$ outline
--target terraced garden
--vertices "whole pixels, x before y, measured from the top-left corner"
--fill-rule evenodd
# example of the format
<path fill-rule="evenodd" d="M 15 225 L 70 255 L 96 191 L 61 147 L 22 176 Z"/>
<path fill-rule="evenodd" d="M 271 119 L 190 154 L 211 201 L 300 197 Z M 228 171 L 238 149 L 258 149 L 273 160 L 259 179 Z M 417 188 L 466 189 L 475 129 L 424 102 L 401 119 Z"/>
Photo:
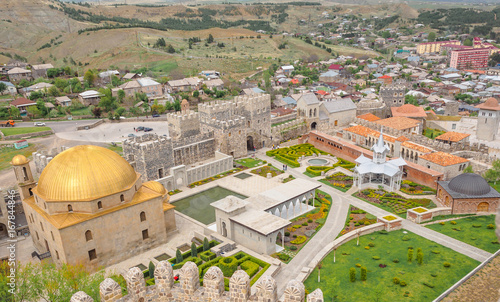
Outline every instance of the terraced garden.
<path fill-rule="evenodd" d="M 299 162 L 297 160 L 302 156 L 311 156 L 314 154 L 318 154 L 327 155 L 328 153 L 323 151 L 316 148 L 310 144 L 300 144 L 289 147 L 266 151 L 267 156 L 273 157 L 277 160 L 293 168 L 296 168 L 300 166 Z"/>
<path fill-rule="evenodd" d="M 400 190 L 402 192 L 411 195 L 432 195 L 436 194 L 436 190 L 431 188 L 427 186 L 421 185 L 408 180 L 403 180 L 402 183 Z"/>
<path fill-rule="evenodd" d="M 347 191 L 352 187 L 353 183 L 353 177 L 345 174 L 341 172 L 337 172 L 331 175 L 319 181 L 334 188 L 343 192 Z"/>
<path fill-rule="evenodd" d="M 487 216 L 476 216 L 459 219 L 427 225 L 426 227 L 466 243 L 484 250 L 493 253 L 500 249 L 500 244 L 498 239 L 495 234 L 495 215 L 489 215 Z"/>
<path fill-rule="evenodd" d="M 381 231 L 359 237 L 359 247 L 356 240 L 352 240 L 338 247 L 335 254 L 331 252 L 322 262 L 322 266 L 320 271 L 321 281 L 318 283 L 318 268 L 315 268 L 305 282 L 306 290 L 310 292 L 320 287 L 324 294 L 324 301 L 377 301 L 381 302 L 406 301 L 420 302 L 425 301 L 431 301 L 477 266 L 479 262 L 459 253 L 413 233 L 403 230 L 389 232 Z"/>
<path fill-rule="evenodd" d="M 366 189 L 359 192 L 353 194 L 353 196 L 368 202 L 385 210 L 391 212 L 400 216 L 401 217 L 406 218 L 406 210 L 416 207 L 421 206 L 428 208 L 428 209 L 437 207 L 430 199 L 426 198 L 414 199 L 410 199 L 393 192 L 387 192 L 381 189 L 376 190 L 374 189 Z"/>
<path fill-rule="evenodd" d="M 271 176 L 274 177 L 283 173 L 285 172 L 283 171 L 278 169 L 270 164 L 267 165 L 250 171 L 252 173 L 263 177 L 267 177 L 267 173 L 271 173 Z"/>
<path fill-rule="evenodd" d="M 306 172 L 304 174 L 310 177 L 313 177 L 320 176 L 322 172 L 327 172 L 337 167 L 341 167 L 347 170 L 349 170 L 353 171 L 355 165 L 356 164 L 340 158 L 337 158 L 337 162 L 334 164 L 330 166 L 309 166 L 306 168 Z"/>
<path fill-rule="evenodd" d="M 339 237 L 347 233 L 363 227 L 377 222 L 377 217 L 371 214 L 354 206 L 350 206 L 350 208 L 346 220 L 344 228 L 338 236 Z"/>

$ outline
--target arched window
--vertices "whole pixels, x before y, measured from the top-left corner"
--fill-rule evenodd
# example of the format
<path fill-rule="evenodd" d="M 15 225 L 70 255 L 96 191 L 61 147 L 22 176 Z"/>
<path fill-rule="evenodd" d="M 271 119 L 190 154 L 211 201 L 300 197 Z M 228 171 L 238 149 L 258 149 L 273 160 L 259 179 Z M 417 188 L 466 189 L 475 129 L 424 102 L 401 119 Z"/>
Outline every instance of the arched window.
<path fill-rule="evenodd" d="M 23 167 L 24 180 L 26 180 L 24 181 L 28 180 L 28 176 L 26 167 Z"/>
<path fill-rule="evenodd" d="M 141 223 L 142 221 L 146 221 L 146 216 L 145 212 L 141 212 L 140 215 L 140 219 Z"/>
<path fill-rule="evenodd" d="M 98 204 L 98 209 L 102 209 L 102 201 L 98 201 L 97 206 Z"/>
<path fill-rule="evenodd" d="M 120 196 L 120 201 L 123 202 L 125 201 L 124 196 L 122 193 Z"/>
<path fill-rule="evenodd" d="M 89 241 L 93 239 L 92 234 L 90 230 L 87 230 L 85 233 L 86 242 L 87 241 Z"/>
<path fill-rule="evenodd" d="M 68 205 L 68 212 L 73 212 L 73 210 L 72 205 Z"/>

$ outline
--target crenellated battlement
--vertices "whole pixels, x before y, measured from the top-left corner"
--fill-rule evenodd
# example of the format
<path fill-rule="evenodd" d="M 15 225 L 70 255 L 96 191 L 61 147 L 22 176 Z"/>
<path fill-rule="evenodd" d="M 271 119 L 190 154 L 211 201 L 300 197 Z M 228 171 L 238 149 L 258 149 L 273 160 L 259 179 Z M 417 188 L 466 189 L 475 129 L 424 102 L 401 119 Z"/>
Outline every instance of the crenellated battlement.
<path fill-rule="evenodd" d="M 187 262 L 180 270 L 179 283 L 175 283 L 172 266 L 166 261 L 160 261 L 156 267 L 154 273 L 155 285 L 147 286 L 143 274 L 138 267 L 131 268 L 124 276 L 127 284 L 128 295 L 122 296 L 120 284 L 108 277 L 101 283 L 99 289 L 101 302 L 153 301 L 170 302 L 207 302 L 211 301 L 228 302 L 278 302 L 276 281 L 270 276 L 262 276 L 256 285 L 256 291 L 252 296 L 250 285 L 250 277 L 244 270 L 237 270 L 231 277 L 229 283 L 229 292 L 225 291 L 224 284 L 224 275 L 219 267 L 213 266 L 208 269 L 203 278 L 203 286 L 200 286 L 200 276 L 198 268 L 193 262 Z M 300 281 L 292 280 L 286 285 L 283 302 L 305 302 L 305 287 Z M 323 293 L 319 288 L 307 295 L 307 302 L 324 302 Z M 85 293 L 81 291 L 73 295 L 70 302 L 93 302 L 92 298 Z"/>
<path fill-rule="evenodd" d="M 187 114 L 182 114 L 181 112 L 169 113 L 167 115 L 167 120 L 169 123 L 173 123 L 176 121 L 187 121 L 197 119 L 199 118 L 199 116 L 198 112 L 193 111 L 189 111 L 189 113 Z"/>
<path fill-rule="evenodd" d="M 183 147 L 184 146 L 196 143 L 200 143 L 200 142 L 212 139 L 214 139 L 214 133 L 212 132 L 206 132 L 208 133 L 203 133 L 196 135 L 195 135 L 188 137 L 180 138 L 173 140 L 173 148 Z"/>
<path fill-rule="evenodd" d="M 241 126 L 245 126 L 245 122 L 246 120 L 245 118 L 240 116 L 235 118 L 231 120 L 225 120 L 221 121 L 221 120 L 206 118 L 202 118 L 200 123 L 204 124 L 209 127 L 213 127 L 219 129 L 226 130 L 237 127 Z"/>
<path fill-rule="evenodd" d="M 129 148 L 139 150 L 152 150 L 157 148 L 168 147 L 171 143 L 171 138 L 163 136 L 159 136 L 156 134 L 148 133 L 141 136 L 138 136 L 126 139 L 123 142 L 123 146 L 124 150 Z"/>

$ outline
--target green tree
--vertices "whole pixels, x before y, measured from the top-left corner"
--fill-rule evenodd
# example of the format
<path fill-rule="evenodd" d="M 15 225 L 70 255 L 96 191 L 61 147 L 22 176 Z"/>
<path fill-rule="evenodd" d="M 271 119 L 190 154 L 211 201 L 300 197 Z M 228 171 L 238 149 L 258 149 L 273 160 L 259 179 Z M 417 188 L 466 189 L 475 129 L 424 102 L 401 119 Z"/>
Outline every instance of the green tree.
<path fill-rule="evenodd" d="M 423 253 L 421 248 L 418 248 L 417 251 L 416 260 L 417 258 L 417 263 L 420 265 L 424 264 L 423 263 Z"/>
<path fill-rule="evenodd" d="M 463 43 L 464 46 L 472 46 L 473 44 L 471 40 L 470 39 L 466 39 Z"/>
<path fill-rule="evenodd" d="M 366 281 L 367 277 L 367 271 L 366 267 L 361 267 L 361 279 L 362 281 Z"/>
<path fill-rule="evenodd" d="M 183 257 L 181 251 L 178 249 L 177 248 L 176 255 L 176 264 L 178 264 L 182 262 L 183 261 Z"/>
<path fill-rule="evenodd" d="M 206 251 L 210 249 L 209 241 L 208 240 L 206 236 L 203 241 L 203 251 Z"/>
<path fill-rule="evenodd" d="M 191 245 L 191 256 L 193 257 L 197 257 L 197 248 L 194 242 Z"/>
<path fill-rule="evenodd" d="M 36 103 L 36 107 L 37 107 L 39 111 L 42 116 L 46 116 L 47 115 L 49 111 L 47 107 L 45 106 L 45 102 L 42 100 L 38 100 Z"/>
<path fill-rule="evenodd" d="M 355 282 L 356 280 L 356 272 L 355 268 L 350 268 L 349 272 L 349 276 L 350 282 Z"/>
<path fill-rule="evenodd" d="M 39 116 L 40 116 L 40 110 L 36 107 L 38 106 L 29 106 L 27 111 L 29 116 L 30 115 L 33 118 L 35 118 Z"/>
<path fill-rule="evenodd" d="M 2 94 L 6 89 L 7 91 L 7 86 L 4 82 L 0 82 L 0 94 Z"/>
<path fill-rule="evenodd" d="M 102 114 L 102 108 L 98 107 L 96 107 L 92 109 L 91 112 L 96 118 L 100 118 Z"/>
<path fill-rule="evenodd" d="M 20 116 L 20 112 L 19 108 L 18 108 L 15 106 L 11 106 L 9 109 L 9 113 L 12 118 L 19 118 Z"/>
<path fill-rule="evenodd" d="M 150 108 L 148 103 L 146 100 L 144 103 L 143 101 L 142 107 L 147 117 L 147 113 Z"/>
<path fill-rule="evenodd" d="M 154 277 L 155 266 L 153 262 L 151 260 L 148 267 L 149 273 L 149 277 L 152 278 Z"/>
<path fill-rule="evenodd" d="M 51 118 L 56 118 L 58 115 L 58 111 L 56 109 L 52 109 L 51 111 L 50 109 L 49 116 Z"/>
<path fill-rule="evenodd" d="M 129 112 L 134 116 L 139 116 L 140 112 L 139 108 L 138 108 L 134 106 L 132 107 L 130 107 Z"/>
<path fill-rule="evenodd" d="M 207 43 L 213 43 L 214 42 L 214 38 L 211 33 L 210 35 L 209 33 L 209 37 L 207 39 Z"/>
<path fill-rule="evenodd" d="M 167 52 L 172 54 L 176 52 L 175 48 L 170 44 L 169 44 L 166 51 L 167 51 Z"/>
<path fill-rule="evenodd" d="M 97 77 L 93 72 L 93 71 L 89 69 L 89 70 L 86 71 L 84 75 L 84 81 L 91 87 L 93 86 L 95 81 Z"/>
<path fill-rule="evenodd" d="M 31 82 L 25 79 L 22 79 L 21 81 L 20 79 L 19 86 L 26 88 L 24 87 L 27 87 L 31 85 Z"/>
<path fill-rule="evenodd" d="M 419 105 L 418 101 L 416 97 L 412 95 L 405 95 L 405 104 L 411 104 L 417 106 Z"/>
<path fill-rule="evenodd" d="M 408 251 L 407 256 L 407 260 L 408 262 L 412 262 L 413 256 L 413 249 L 409 248 Z"/>
<path fill-rule="evenodd" d="M 180 111 L 181 109 L 181 105 L 179 100 L 176 100 L 173 105 L 175 111 Z"/>
<path fill-rule="evenodd" d="M 119 107 L 115 110 L 118 115 L 121 116 L 126 112 L 126 109 L 123 107 Z"/>
<path fill-rule="evenodd" d="M 430 32 L 428 36 L 428 41 L 430 42 L 434 42 L 436 39 L 436 33 L 434 32 Z"/>
<path fill-rule="evenodd" d="M 121 89 L 117 91 L 117 94 L 118 100 L 121 104 L 122 103 L 124 98 L 125 98 L 125 94 L 124 90 Z"/>
<path fill-rule="evenodd" d="M 473 169 L 471 165 L 467 166 L 464 170 L 463 173 L 474 173 Z"/>
<path fill-rule="evenodd" d="M 55 97 L 56 97 L 60 96 L 60 92 L 58 88 L 55 86 L 51 86 L 48 90 L 48 95 Z"/>
<path fill-rule="evenodd" d="M 193 97 L 198 98 L 199 96 L 199 91 L 197 90 L 196 89 L 193 93 Z"/>

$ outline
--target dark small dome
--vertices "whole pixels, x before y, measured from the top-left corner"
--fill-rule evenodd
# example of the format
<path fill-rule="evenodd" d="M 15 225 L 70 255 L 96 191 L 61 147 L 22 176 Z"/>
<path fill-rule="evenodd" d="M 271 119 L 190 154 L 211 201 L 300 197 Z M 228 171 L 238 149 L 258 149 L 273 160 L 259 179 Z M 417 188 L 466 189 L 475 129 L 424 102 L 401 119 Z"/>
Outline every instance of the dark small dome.
<path fill-rule="evenodd" d="M 489 193 L 491 189 L 490 185 L 487 182 L 484 178 L 477 174 L 471 173 L 464 173 L 455 177 L 449 182 L 448 187 L 454 191 L 460 193 L 468 195 L 477 196 L 483 195 Z"/>

